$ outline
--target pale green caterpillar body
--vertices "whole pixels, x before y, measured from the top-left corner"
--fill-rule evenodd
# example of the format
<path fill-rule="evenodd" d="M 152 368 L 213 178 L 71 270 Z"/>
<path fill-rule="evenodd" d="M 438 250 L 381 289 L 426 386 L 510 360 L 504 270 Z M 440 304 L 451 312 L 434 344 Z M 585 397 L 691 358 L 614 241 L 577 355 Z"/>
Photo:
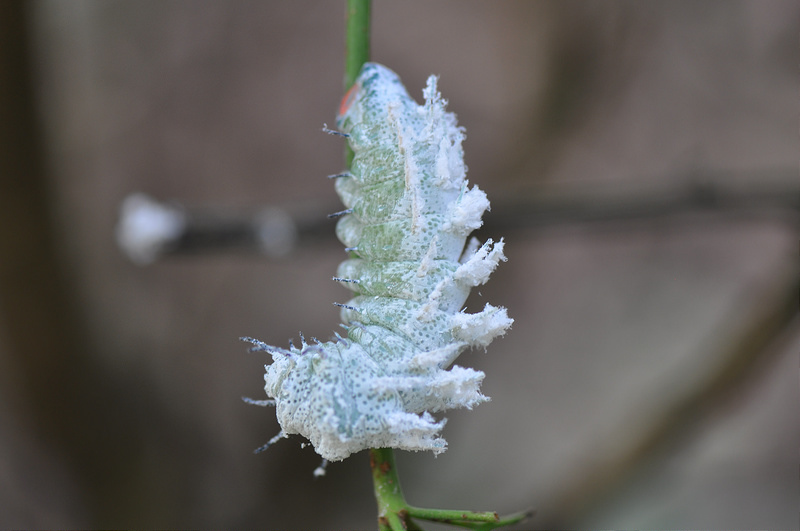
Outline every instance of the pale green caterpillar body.
<path fill-rule="evenodd" d="M 494 337 L 504 334 L 513 321 L 504 309 L 487 304 L 481 312 L 469 314 L 461 310 L 472 287 L 485 283 L 503 257 L 503 241 L 465 244 L 469 234 L 478 227 L 489 202 L 481 189 L 467 186 L 461 143 L 465 135 L 436 88 L 436 76 L 430 76 L 421 106 L 410 97 L 396 74 L 384 66 L 368 62 L 343 100 L 336 120 L 339 131 L 347 136 L 354 155 L 350 170 L 337 176 L 336 189 L 347 209 L 337 224 L 336 233 L 351 255 L 339 266 L 335 279 L 356 295 L 340 307 L 346 335 L 332 341 L 282 349 L 256 342 L 256 349 L 269 351 L 274 362 L 266 367 L 265 391 L 274 402 L 283 435 L 299 434 L 309 439 L 317 452 L 327 460 L 341 460 L 362 449 L 387 447 L 443 452 L 447 442 L 439 435 L 446 419 L 436 420 L 431 414 L 460 406 L 469 408 L 489 399 L 479 392 L 484 373 L 451 364 L 466 347 L 486 347 Z"/>

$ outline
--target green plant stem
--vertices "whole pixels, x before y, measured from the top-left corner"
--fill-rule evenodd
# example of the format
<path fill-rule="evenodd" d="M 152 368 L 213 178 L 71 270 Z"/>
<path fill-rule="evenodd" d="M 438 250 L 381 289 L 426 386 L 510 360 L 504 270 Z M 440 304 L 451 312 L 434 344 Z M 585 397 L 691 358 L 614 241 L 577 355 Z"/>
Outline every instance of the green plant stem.
<path fill-rule="evenodd" d="M 373 478 L 374 490 L 378 507 L 378 519 L 380 528 L 394 531 L 406 529 L 401 520 L 401 514 L 403 521 L 408 506 L 403 495 L 396 469 L 393 450 L 389 448 L 370 449 L 370 464 Z"/>
<path fill-rule="evenodd" d="M 500 519 L 496 512 L 479 512 L 423 508 L 413 507 L 408 507 L 407 511 L 410 516 L 431 521 L 440 522 L 453 522 L 457 521 L 468 522 L 498 522 Z"/>
<path fill-rule="evenodd" d="M 371 0 L 347 0 L 345 69 L 344 84 L 345 93 L 353 85 L 362 67 L 370 59 L 370 22 Z M 350 168 L 354 155 L 350 145 L 345 146 L 345 167 Z"/>
<path fill-rule="evenodd" d="M 347 0 L 345 75 L 344 84 L 345 91 L 353 85 L 363 64 L 369 60 L 370 52 L 370 22 L 371 0 Z"/>
<path fill-rule="evenodd" d="M 405 500 L 399 480 L 392 448 L 370 449 L 370 464 L 372 472 L 375 495 L 378 507 L 378 522 L 380 531 L 417 531 L 421 529 L 413 519 L 454 525 L 479 530 L 489 530 L 517 523 L 532 516 L 532 511 L 519 512 L 502 518 L 495 512 L 481 512 L 422 508 L 411 506 Z"/>

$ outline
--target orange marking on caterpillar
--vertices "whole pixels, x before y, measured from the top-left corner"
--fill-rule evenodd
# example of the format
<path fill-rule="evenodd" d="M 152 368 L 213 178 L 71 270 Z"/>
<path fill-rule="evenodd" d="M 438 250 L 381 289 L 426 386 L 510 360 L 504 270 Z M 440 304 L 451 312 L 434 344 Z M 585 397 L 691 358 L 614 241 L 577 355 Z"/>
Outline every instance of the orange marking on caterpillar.
<path fill-rule="evenodd" d="M 340 116 L 344 115 L 349 109 L 355 98 L 357 92 L 360 87 L 359 83 L 355 83 L 348 90 L 344 96 L 340 104 L 338 114 Z"/>

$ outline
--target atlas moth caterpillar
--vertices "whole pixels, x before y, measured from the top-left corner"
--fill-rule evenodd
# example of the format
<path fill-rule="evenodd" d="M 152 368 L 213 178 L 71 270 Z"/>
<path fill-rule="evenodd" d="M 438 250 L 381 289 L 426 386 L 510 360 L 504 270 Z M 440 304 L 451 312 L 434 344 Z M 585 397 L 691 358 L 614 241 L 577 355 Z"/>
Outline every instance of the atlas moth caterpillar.
<path fill-rule="evenodd" d="M 339 304 L 346 334 L 326 343 L 306 342 L 286 350 L 245 338 L 272 355 L 273 362 L 265 368 L 265 390 L 276 410 L 282 436 L 299 434 L 307 438 L 324 459 L 341 460 L 362 449 L 387 447 L 444 452 L 447 442 L 439 435 L 447 419 L 436 420 L 432 414 L 457 407 L 470 408 L 489 399 L 479 391 L 485 373 L 452 364 L 466 347 L 486 347 L 496 336 L 504 334 L 513 322 L 503 308 L 486 304 L 481 312 L 470 314 L 462 310 L 471 288 L 485 283 L 503 257 L 503 241 L 479 244 L 475 237 L 465 246 L 468 235 L 482 224 L 481 217 L 490 205 L 483 191 L 467 185 L 461 144 L 465 136 L 437 89 L 437 78 L 431 75 L 423 92 L 425 103 L 420 106 L 410 97 L 396 74 L 380 64 L 367 63 L 342 101 L 337 118 L 338 133 L 346 136 L 354 154 L 350 170 L 334 176 L 336 189 L 345 206 L 335 230 L 351 256 L 340 265 L 334 279 L 356 294 L 347 304 Z"/>

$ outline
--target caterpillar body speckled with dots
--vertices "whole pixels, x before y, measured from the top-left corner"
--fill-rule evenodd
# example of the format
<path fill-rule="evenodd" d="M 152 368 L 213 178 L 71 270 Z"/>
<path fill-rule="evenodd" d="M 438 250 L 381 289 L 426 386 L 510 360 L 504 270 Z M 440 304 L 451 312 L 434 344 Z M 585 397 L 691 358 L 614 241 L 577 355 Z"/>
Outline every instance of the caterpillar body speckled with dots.
<path fill-rule="evenodd" d="M 466 347 L 486 347 L 494 337 L 504 334 L 513 322 L 504 309 L 487 304 L 480 313 L 464 313 L 463 306 L 472 287 L 485 283 L 500 261 L 504 261 L 503 241 L 480 244 L 474 238 L 467 244 L 469 233 L 481 226 L 482 213 L 490 207 L 485 194 L 475 186 L 468 187 L 461 143 L 465 136 L 437 89 L 437 77 L 431 76 L 423 93 L 426 102 L 421 106 L 411 98 L 395 73 L 380 64 L 367 63 L 342 101 L 337 118 L 337 129 L 346 136 L 354 154 L 350 171 L 336 175 L 336 189 L 345 206 L 335 230 L 351 256 L 338 267 L 335 279 L 355 294 L 346 304 L 340 304 L 345 336 L 336 335 L 332 341 L 282 349 L 253 340 L 255 350 L 267 350 L 274 360 L 266 367 L 265 388 L 282 430 L 280 436 L 299 434 L 307 438 L 326 460 L 341 460 L 362 449 L 387 447 L 443 452 L 447 444 L 440 434 L 446 419 L 438 420 L 432 414 L 458 407 L 470 408 L 489 399 L 479 392 L 484 373 L 452 364 Z"/>

